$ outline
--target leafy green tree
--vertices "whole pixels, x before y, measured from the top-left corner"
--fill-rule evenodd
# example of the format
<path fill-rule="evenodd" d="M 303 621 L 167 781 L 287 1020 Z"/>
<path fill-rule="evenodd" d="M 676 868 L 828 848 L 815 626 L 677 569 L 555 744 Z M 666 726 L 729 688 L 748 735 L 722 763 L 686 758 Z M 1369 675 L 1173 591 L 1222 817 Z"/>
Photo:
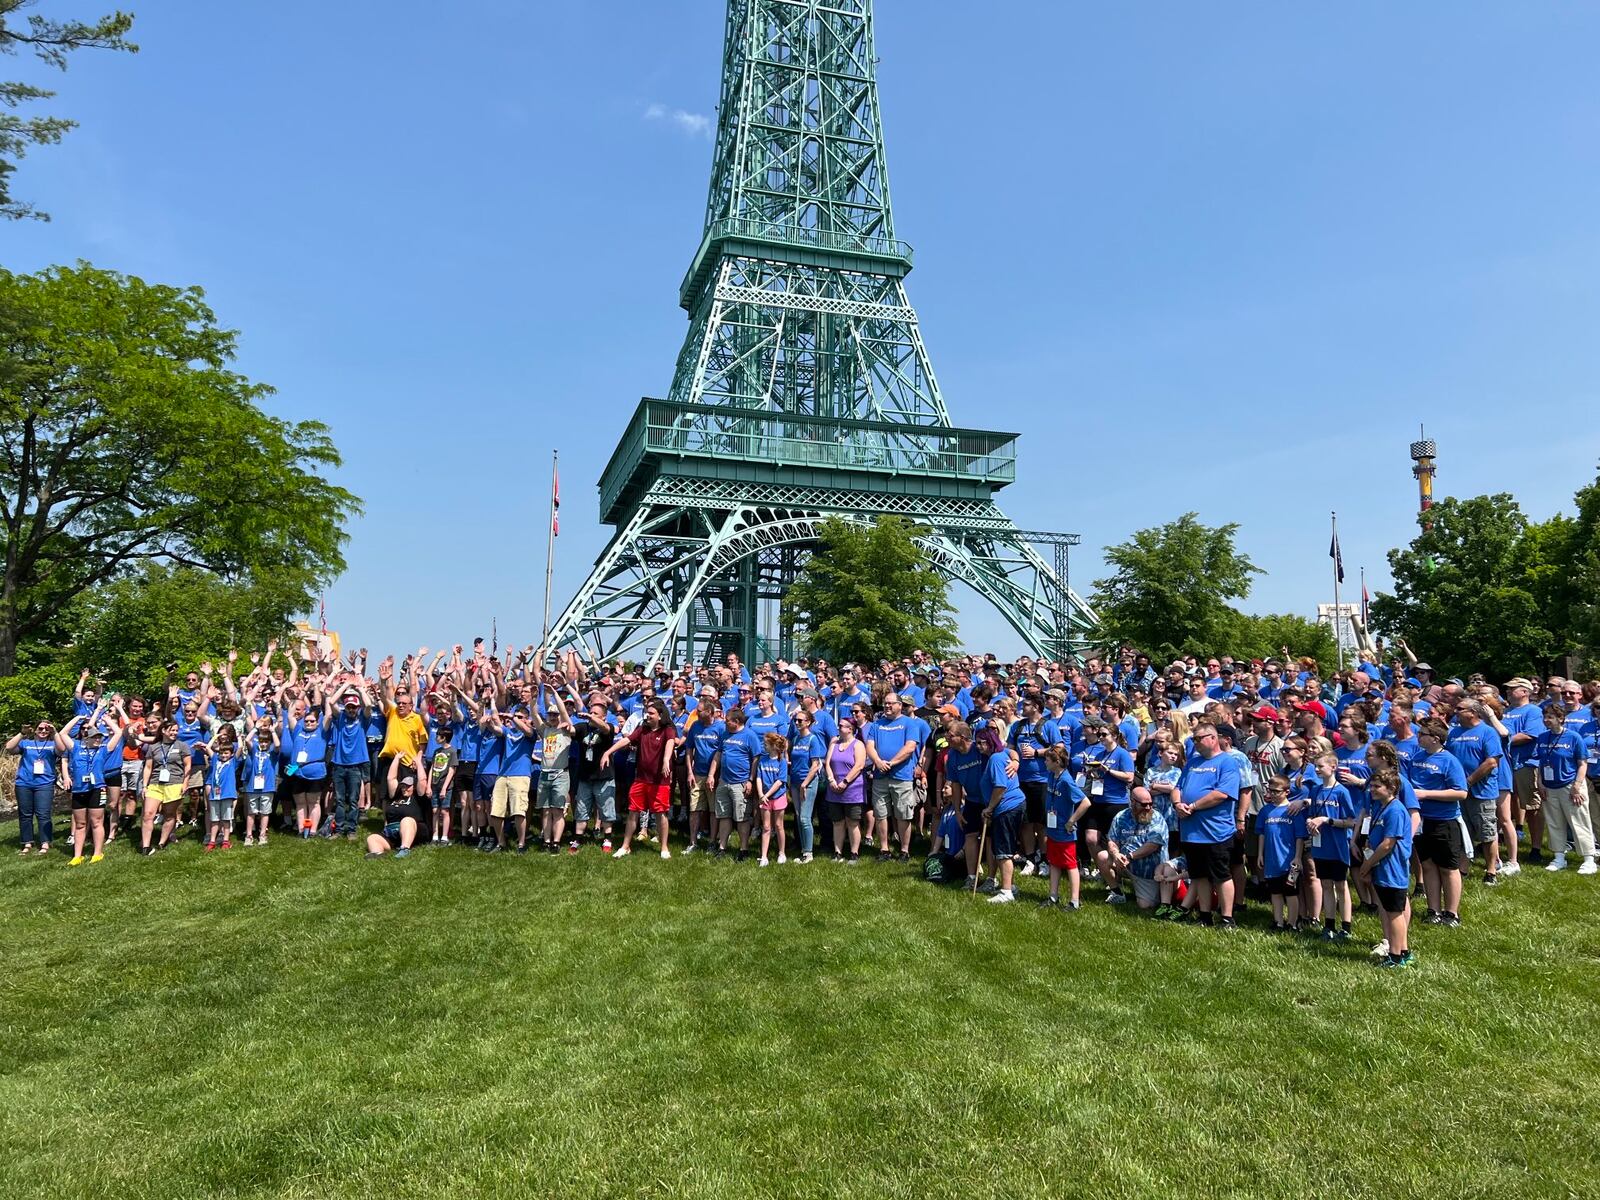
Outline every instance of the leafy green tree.
<path fill-rule="evenodd" d="M 1388 558 L 1396 590 L 1374 597 L 1370 611 L 1375 631 L 1403 638 L 1444 676 L 1483 671 L 1498 680 L 1544 668 L 1553 656 L 1570 648 L 1563 644 L 1561 602 L 1566 586 L 1549 561 L 1551 555 L 1564 556 L 1571 539 L 1571 519 L 1559 518 L 1543 527 L 1532 526 L 1512 495 L 1504 493 L 1467 499 L 1445 498 L 1430 510 L 1424 527 L 1407 548 L 1390 550 Z"/>
<path fill-rule="evenodd" d="M 9 738 L 24 726 L 47 716 L 60 723 L 72 715 L 71 703 L 78 675 L 66 663 L 53 663 L 19 670 L 14 674 L 0 678 L 0 737 Z"/>
<path fill-rule="evenodd" d="M 324 477 L 340 460 L 324 424 L 279 420 L 258 407 L 272 389 L 228 369 L 236 349 L 236 333 L 218 327 L 200 289 L 156 285 L 82 264 L 29 276 L 0 271 L 0 623 L 0 676 L 14 670 L 18 643 L 46 629 L 81 595 L 151 561 L 195 568 L 232 580 L 250 579 L 297 591 L 305 608 L 316 591 L 343 569 L 343 522 L 360 509 L 356 498 Z"/>
<path fill-rule="evenodd" d="M 1238 628 L 1239 614 L 1227 601 L 1248 597 L 1254 575 L 1264 573 L 1235 548 L 1236 523 L 1208 528 L 1191 512 L 1165 525 L 1136 532 L 1129 541 L 1105 548 L 1105 558 L 1115 573 L 1095 583 L 1095 603 L 1107 635 L 1168 659 L 1185 653 L 1208 654 L 1226 645 Z"/>
<path fill-rule="evenodd" d="M 25 25 L 16 20 L 21 10 L 35 6 L 38 0 L 0 0 L 0 53 L 14 55 L 26 47 L 51 66 L 65 71 L 69 52 L 87 47 L 137 52 L 139 47 L 127 39 L 134 17 L 119 11 L 90 22 L 52 18 L 30 13 Z M 10 193 L 10 179 L 18 160 L 24 157 L 29 147 L 57 143 L 77 122 L 56 116 L 23 117 L 12 111 L 0 111 L 0 216 L 12 219 L 27 217 L 49 220 L 48 215 L 28 204 L 16 201 Z M 24 83 L 0 81 L 0 109 L 14 110 L 24 104 L 54 98 L 55 92 Z"/>
<path fill-rule="evenodd" d="M 1230 652 L 1237 658 L 1271 658 L 1281 656 L 1286 649 L 1290 658 L 1313 657 L 1325 673 L 1336 669 L 1339 661 L 1338 650 L 1333 631 L 1329 626 L 1294 614 L 1277 614 L 1255 615 L 1239 613 L 1233 633 L 1213 650 Z"/>
<path fill-rule="evenodd" d="M 833 517 L 820 527 L 818 546 L 784 599 L 784 617 L 808 631 L 811 650 L 837 660 L 867 662 L 905 657 L 918 647 L 939 658 L 953 654 L 958 640 L 946 579 L 935 568 L 918 538 L 926 530 L 903 517 L 884 517 L 869 525 Z"/>
<path fill-rule="evenodd" d="M 207 571 L 148 562 L 137 571 L 90 591 L 79 609 L 80 626 L 72 646 L 72 661 L 115 689 L 154 695 L 164 682 L 166 662 L 178 661 L 186 670 L 207 659 L 220 663 L 230 648 L 261 650 L 273 638 L 289 644 L 294 615 L 306 609 L 307 595 L 292 581 L 277 575 L 226 580 Z"/>
<path fill-rule="evenodd" d="M 1591 676 L 1600 670 L 1600 478 L 1575 494 L 1577 513 L 1571 525 L 1566 543 L 1559 550 L 1561 557 L 1554 560 L 1553 568 L 1563 579 L 1566 590 L 1565 628 L 1572 648 L 1584 658 Z"/>

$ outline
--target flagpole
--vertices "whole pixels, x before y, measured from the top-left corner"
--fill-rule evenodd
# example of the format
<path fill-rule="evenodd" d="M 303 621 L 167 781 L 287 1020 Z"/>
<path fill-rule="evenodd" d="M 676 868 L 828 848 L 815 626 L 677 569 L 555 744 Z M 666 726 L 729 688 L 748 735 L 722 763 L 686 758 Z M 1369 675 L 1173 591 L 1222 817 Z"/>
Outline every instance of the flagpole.
<path fill-rule="evenodd" d="M 547 531 L 547 557 L 544 599 L 543 632 L 540 645 L 544 647 L 548 641 L 550 622 L 551 594 L 553 570 L 553 551 L 557 505 L 556 491 L 558 475 L 558 451 L 552 451 L 552 483 L 550 519 Z"/>
<path fill-rule="evenodd" d="M 1332 532 L 1334 552 L 1334 629 L 1338 656 L 1339 670 L 1342 674 L 1345 667 L 1345 655 L 1340 622 L 1342 618 L 1342 611 L 1340 601 L 1340 576 L 1342 572 L 1342 558 L 1338 543 L 1337 524 L 1337 511 L 1331 513 Z"/>

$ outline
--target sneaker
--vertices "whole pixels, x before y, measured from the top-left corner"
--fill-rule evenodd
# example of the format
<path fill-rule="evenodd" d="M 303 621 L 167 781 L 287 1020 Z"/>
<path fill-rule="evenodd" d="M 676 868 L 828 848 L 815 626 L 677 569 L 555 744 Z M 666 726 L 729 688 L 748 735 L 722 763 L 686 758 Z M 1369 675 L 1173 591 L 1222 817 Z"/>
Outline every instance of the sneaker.
<path fill-rule="evenodd" d="M 208 853 L 212 852 L 214 850 L 215 846 L 213 842 L 207 841 L 203 847 L 203 852 Z"/>
<path fill-rule="evenodd" d="M 1320 940 L 1327 942 L 1333 942 L 1336 938 L 1336 930 L 1332 928 L 1324 928 L 1319 935 Z"/>
<path fill-rule="evenodd" d="M 767 857 L 763 856 L 758 860 L 758 866 L 764 868 L 770 865 Z"/>
<path fill-rule="evenodd" d="M 411 851 L 409 847 L 401 847 L 394 852 L 394 857 L 398 858 L 410 856 Z"/>
<path fill-rule="evenodd" d="M 859 866 L 861 861 L 858 854 L 851 854 L 846 861 L 847 867 L 855 867 Z"/>
<path fill-rule="evenodd" d="M 560 851 L 559 843 L 552 841 L 545 844 L 544 850 L 550 855 L 558 855 Z"/>
<path fill-rule="evenodd" d="M 1118 905 L 1125 904 L 1127 900 L 1126 896 L 1119 891 L 1112 891 L 1107 894 L 1105 902 L 1111 905 Z"/>
<path fill-rule="evenodd" d="M 1068 901 L 1066 907 L 1070 911 L 1079 911 L 1082 907 L 1081 901 L 1073 900 L 1075 901 Z"/>
<path fill-rule="evenodd" d="M 82 854 L 78 854 L 70 859 L 68 865 L 74 867 L 82 866 L 87 860 Z M 211 848 L 208 845 L 207 849 Z"/>
<path fill-rule="evenodd" d="M 629 847 L 624 846 L 617 849 L 612 853 L 612 858 L 619 858 L 629 856 L 632 852 Z"/>
<path fill-rule="evenodd" d="M 1389 942 L 1385 939 L 1380 939 L 1372 948 L 1370 952 L 1371 956 L 1376 957 L 1386 957 L 1389 953 Z"/>
<path fill-rule="evenodd" d="M 494 854 L 501 853 L 503 848 L 498 842 L 490 841 L 484 848 L 483 852 L 487 854 Z"/>
<path fill-rule="evenodd" d="M 1381 969 L 1395 969 L 1404 966 L 1404 958 L 1396 958 L 1386 953 L 1375 965 Z"/>
<path fill-rule="evenodd" d="M 811 863 L 813 860 L 813 855 L 810 853 L 805 853 L 795 860 L 792 860 L 798 865 L 803 865 Z"/>
<path fill-rule="evenodd" d="M 988 902 L 992 904 L 1009 903 L 1014 902 L 1016 898 L 1014 890 L 997 890 L 994 894 L 990 896 Z"/>
<path fill-rule="evenodd" d="M 981 894 L 990 895 L 997 894 L 1000 890 L 998 883 L 993 877 L 988 878 L 984 878 L 979 884 L 976 890 Z"/>
<path fill-rule="evenodd" d="M 243 845 L 248 847 L 254 845 L 254 836 L 248 836 L 243 840 Z"/>
<path fill-rule="evenodd" d="M 1402 955 L 1396 966 L 1403 968 L 1409 968 L 1414 966 L 1417 962 L 1414 952 L 1408 949 Z"/>
<path fill-rule="evenodd" d="M 910 854 L 906 851 L 901 851 L 896 857 L 896 861 L 903 863 L 908 863 L 910 860 Z"/>
<path fill-rule="evenodd" d="M 1519 863 L 1515 861 L 1501 862 L 1499 873 L 1502 877 L 1513 877 L 1520 874 L 1521 869 Z"/>
<path fill-rule="evenodd" d="M 103 853 L 96 853 L 90 857 L 89 862 L 91 865 L 99 863 L 103 861 L 105 856 Z"/>
<path fill-rule="evenodd" d="M 376 859 L 382 857 L 381 853 L 377 851 L 367 851 L 364 855 L 364 859 Z"/>
<path fill-rule="evenodd" d="M 1168 918 L 1171 908 L 1171 904 L 1162 903 L 1156 907 L 1153 913 L 1154 918 L 1164 920 Z"/>
<path fill-rule="evenodd" d="M 1441 923 L 1444 927 L 1455 928 L 1460 928 L 1462 923 L 1458 915 L 1454 913 L 1441 913 Z"/>
<path fill-rule="evenodd" d="M 610 838 L 608 837 L 603 840 L 601 847 L 603 853 L 610 855 L 613 850 L 613 844 Z"/>
<path fill-rule="evenodd" d="M 1221 917 L 1218 922 L 1218 927 L 1221 931 L 1230 933 L 1237 931 L 1238 927 L 1235 919 L 1231 917 Z"/>
<path fill-rule="evenodd" d="M 220 849 L 225 851 L 232 849 L 232 841 L 224 839 L 220 844 Z"/>
<path fill-rule="evenodd" d="M 701 849 L 696 843 L 692 843 L 687 846 L 683 852 L 686 855 L 692 854 L 697 852 Z"/>
<path fill-rule="evenodd" d="M 1592 875 L 1597 873 L 1600 869 L 1593 857 L 1589 857 L 1584 859 L 1577 869 L 1577 874 L 1582 875 Z"/>
<path fill-rule="evenodd" d="M 1538 864 L 1544 862 L 1544 856 L 1542 850 L 1538 849 L 1529 849 L 1525 856 L 1527 861 L 1531 863 Z"/>
<path fill-rule="evenodd" d="M 670 849 L 664 847 L 660 852 L 660 858 L 664 860 L 669 860 L 673 857 Z"/>
<path fill-rule="evenodd" d="M 140 847 L 139 852 L 141 856 L 152 856 L 154 853 L 154 847 L 149 845 Z"/>
<path fill-rule="evenodd" d="M 893 861 L 894 855 L 891 851 L 886 849 L 879 852 L 877 857 L 877 861 L 880 865 Z"/>
<path fill-rule="evenodd" d="M 1497 886 L 1499 881 L 1496 875 L 1492 873 L 1486 873 L 1482 880 L 1483 885 L 1490 887 Z"/>
<path fill-rule="evenodd" d="M 1564 852 L 1554 855 L 1550 862 L 1546 865 L 1545 870 L 1553 872 L 1557 872 L 1565 869 L 1567 865 L 1566 857 Z"/>
<path fill-rule="evenodd" d="M 1059 908 L 1061 903 L 1059 896 L 1048 896 L 1039 901 L 1040 907 L 1051 908 Z"/>
<path fill-rule="evenodd" d="M 844 854 L 835 853 L 832 857 L 832 862 L 839 864 L 843 864 L 846 860 Z"/>
<path fill-rule="evenodd" d="M 1020 868 L 1018 873 L 1022 876 L 1026 877 L 1036 875 L 1037 869 L 1032 861 L 1024 861 Z"/>
<path fill-rule="evenodd" d="M 1423 919 L 1423 923 L 1430 925 L 1443 925 L 1443 915 L 1437 911 L 1429 909 L 1426 913 Z"/>
<path fill-rule="evenodd" d="M 785 853 L 780 852 L 777 858 L 777 863 L 780 865 L 784 865 L 789 861 Z"/>

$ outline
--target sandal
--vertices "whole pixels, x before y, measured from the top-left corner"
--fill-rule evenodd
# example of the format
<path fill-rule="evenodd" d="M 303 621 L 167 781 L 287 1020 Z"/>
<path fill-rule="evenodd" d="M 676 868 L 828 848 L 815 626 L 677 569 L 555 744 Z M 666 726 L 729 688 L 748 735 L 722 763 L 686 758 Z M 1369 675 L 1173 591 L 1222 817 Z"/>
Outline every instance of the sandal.
<path fill-rule="evenodd" d="M 33 852 L 33 848 L 32 844 L 25 844 L 19 851 L 19 856 L 27 856 Z"/>

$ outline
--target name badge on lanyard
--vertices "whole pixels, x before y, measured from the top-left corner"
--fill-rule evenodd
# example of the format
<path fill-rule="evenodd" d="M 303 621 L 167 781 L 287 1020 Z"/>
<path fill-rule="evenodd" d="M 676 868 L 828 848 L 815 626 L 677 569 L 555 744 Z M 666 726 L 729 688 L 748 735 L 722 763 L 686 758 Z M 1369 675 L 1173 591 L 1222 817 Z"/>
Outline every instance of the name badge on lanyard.
<path fill-rule="evenodd" d="M 253 776 L 252 785 L 252 791 L 261 792 L 265 791 L 265 779 L 264 774 L 257 773 Z"/>
<path fill-rule="evenodd" d="M 35 759 L 33 763 L 33 775 L 40 778 L 46 774 L 46 765 L 43 759 Z"/>
<path fill-rule="evenodd" d="M 303 749 L 296 754 L 296 764 L 304 764 L 308 762 L 308 753 Z"/>
<path fill-rule="evenodd" d="M 167 784 L 171 782 L 171 773 L 169 768 L 164 766 L 158 772 L 158 783 L 163 784 Z"/>

